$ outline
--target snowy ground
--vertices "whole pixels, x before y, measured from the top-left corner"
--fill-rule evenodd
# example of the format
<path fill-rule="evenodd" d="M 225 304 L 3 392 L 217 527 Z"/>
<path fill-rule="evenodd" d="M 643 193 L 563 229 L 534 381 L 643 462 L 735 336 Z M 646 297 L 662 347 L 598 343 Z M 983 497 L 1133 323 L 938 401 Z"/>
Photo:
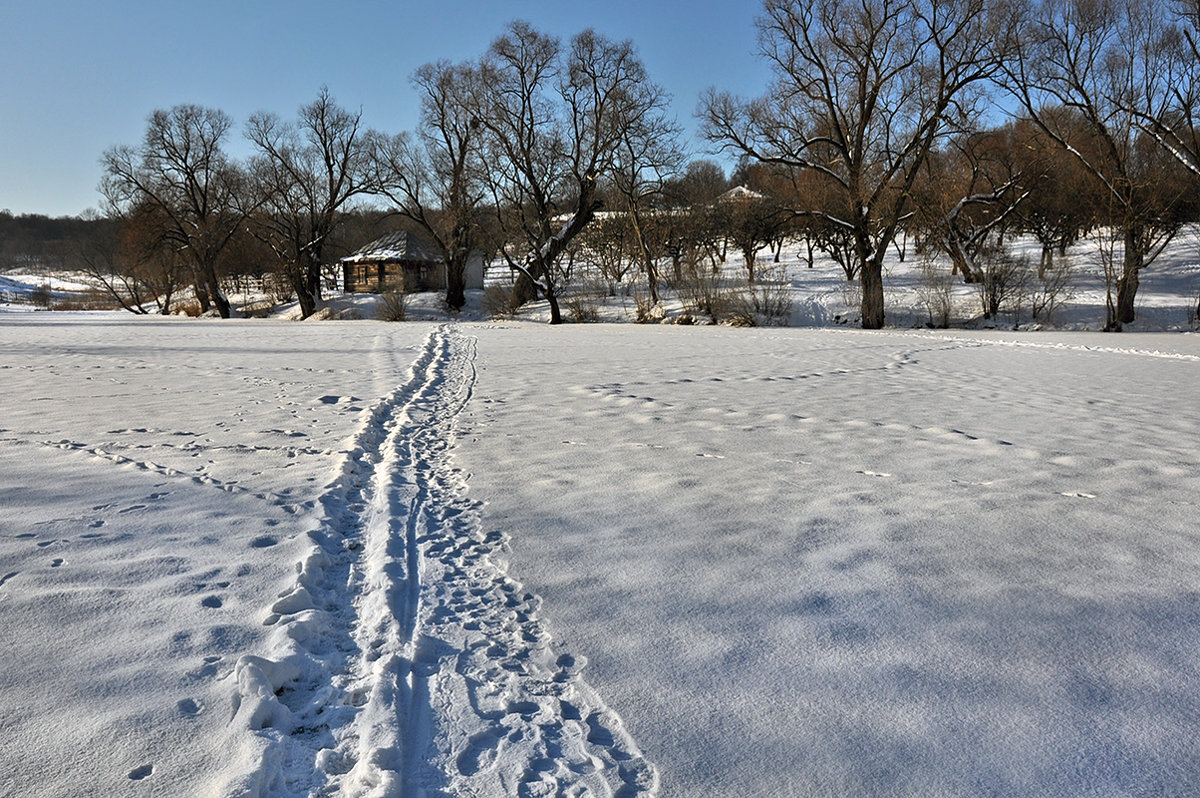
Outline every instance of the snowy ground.
<path fill-rule="evenodd" d="M 1200 568 L 1195 523 L 1200 471 L 1195 395 L 1200 383 L 1200 336 L 691 328 L 653 326 L 236 321 L 135 318 L 127 314 L 0 314 L 0 496 L 0 796 L 163 795 L 1193 795 L 1200 791 L 1200 666 Z"/>

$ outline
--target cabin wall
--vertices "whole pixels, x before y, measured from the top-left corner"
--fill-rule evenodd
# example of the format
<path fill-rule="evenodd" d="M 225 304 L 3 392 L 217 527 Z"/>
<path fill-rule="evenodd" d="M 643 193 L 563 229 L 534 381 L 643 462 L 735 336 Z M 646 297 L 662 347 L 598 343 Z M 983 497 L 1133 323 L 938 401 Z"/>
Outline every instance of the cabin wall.
<path fill-rule="evenodd" d="M 407 293 L 421 291 L 444 290 L 446 286 L 444 265 L 436 262 L 392 261 L 343 262 L 343 288 L 346 293 L 378 293 L 394 290 L 402 290 Z"/>

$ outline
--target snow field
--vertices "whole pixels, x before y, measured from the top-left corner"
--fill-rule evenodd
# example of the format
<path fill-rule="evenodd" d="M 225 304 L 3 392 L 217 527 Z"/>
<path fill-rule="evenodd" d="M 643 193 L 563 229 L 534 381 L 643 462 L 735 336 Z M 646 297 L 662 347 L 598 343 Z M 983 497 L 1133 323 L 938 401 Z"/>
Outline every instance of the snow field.
<path fill-rule="evenodd" d="M 261 765 L 247 739 L 225 743 L 232 707 L 234 665 L 240 656 L 265 647 L 263 616 L 304 551 L 306 520 L 346 438 L 354 432 L 364 408 L 356 397 L 376 397 L 401 380 L 426 330 L 371 325 L 334 335 L 299 325 L 239 323 L 224 327 L 173 319 L 130 319 L 110 314 L 13 314 L 0 317 L 0 381 L 7 399 L 0 415 L 0 622 L 0 734 L 0 796 L 211 795 L 211 786 Z M 367 353 L 394 350 L 400 363 L 391 372 L 387 356 L 363 363 Z"/>
<path fill-rule="evenodd" d="M 896 795 L 1191 795 L 1200 790 L 1197 643 L 1200 585 L 1195 525 L 1200 466 L 1194 398 L 1200 381 L 1200 338 L 1192 335 L 733 329 L 591 325 L 212 322 L 88 314 L 0 315 L 0 380 L 7 398 L 0 424 L 0 734 L 0 795 Z"/>
<path fill-rule="evenodd" d="M 480 374 L 458 458 L 473 473 L 472 490 L 489 497 L 484 524 L 513 531 L 510 568 L 544 599 L 544 614 L 556 641 L 589 656 L 589 677 L 661 772 L 663 795 L 1190 795 L 1198 788 L 1196 622 L 1199 614 L 1195 518 L 1200 471 L 1194 403 L 1200 342 L 1193 336 L 675 329 L 611 327 L 546 331 L 510 325 L 480 333 Z"/>

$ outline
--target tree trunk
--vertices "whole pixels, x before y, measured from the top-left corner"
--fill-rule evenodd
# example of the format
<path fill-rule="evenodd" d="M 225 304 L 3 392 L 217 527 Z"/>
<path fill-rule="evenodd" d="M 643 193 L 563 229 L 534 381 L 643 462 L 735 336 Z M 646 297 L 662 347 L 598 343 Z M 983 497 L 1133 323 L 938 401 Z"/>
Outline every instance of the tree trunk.
<path fill-rule="evenodd" d="M 630 218 L 638 244 L 648 282 L 648 286 L 652 303 L 657 305 L 660 301 L 658 290 L 658 276 L 654 257 L 649 245 L 636 205 L 631 204 L 630 211 Z"/>
<path fill-rule="evenodd" d="M 1135 305 L 1139 282 L 1140 271 L 1144 265 L 1145 256 L 1140 227 L 1132 226 L 1125 231 L 1124 240 L 1123 273 L 1118 283 L 1118 293 L 1116 311 L 1116 321 L 1122 325 L 1135 321 Z"/>
<path fill-rule="evenodd" d="M 292 281 L 293 288 L 297 296 L 302 318 L 308 318 L 316 311 L 316 303 L 314 298 L 309 291 L 305 281 L 297 276 Z"/>
<path fill-rule="evenodd" d="M 231 317 L 231 307 L 228 299 L 221 289 L 214 265 L 210 263 L 203 266 L 207 296 L 223 320 Z"/>
<path fill-rule="evenodd" d="M 446 277 L 447 281 L 446 296 L 446 305 L 455 311 L 461 310 L 465 304 L 465 276 L 466 264 L 457 258 L 450 258 L 446 265 Z"/>
<path fill-rule="evenodd" d="M 863 329 L 881 329 L 885 324 L 884 301 L 884 290 L 882 276 L 882 261 L 877 258 L 871 258 L 861 265 L 860 275 L 862 291 L 861 312 Z"/>
<path fill-rule="evenodd" d="M 211 305 L 208 293 L 201 275 L 197 271 L 193 276 L 193 290 L 200 308 L 202 314 L 209 312 Z"/>
<path fill-rule="evenodd" d="M 562 320 L 558 300 L 555 293 L 552 291 L 547 293 L 546 298 L 549 303 L 551 313 L 550 324 L 555 325 L 562 324 Z"/>

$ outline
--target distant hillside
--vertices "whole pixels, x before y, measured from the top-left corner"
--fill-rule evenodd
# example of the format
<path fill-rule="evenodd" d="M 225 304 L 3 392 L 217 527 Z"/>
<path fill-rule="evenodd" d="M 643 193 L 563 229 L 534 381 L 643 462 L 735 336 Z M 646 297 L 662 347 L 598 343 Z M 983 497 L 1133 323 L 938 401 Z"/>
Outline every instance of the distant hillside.
<path fill-rule="evenodd" d="M 18 267 L 40 266 L 53 269 L 61 269 L 68 265 L 80 242 L 94 236 L 111 222 L 104 219 L 85 219 L 78 217 L 52 217 L 36 214 L 15 215 L 6 210 L 0 212 L 0 270 Z"/>

